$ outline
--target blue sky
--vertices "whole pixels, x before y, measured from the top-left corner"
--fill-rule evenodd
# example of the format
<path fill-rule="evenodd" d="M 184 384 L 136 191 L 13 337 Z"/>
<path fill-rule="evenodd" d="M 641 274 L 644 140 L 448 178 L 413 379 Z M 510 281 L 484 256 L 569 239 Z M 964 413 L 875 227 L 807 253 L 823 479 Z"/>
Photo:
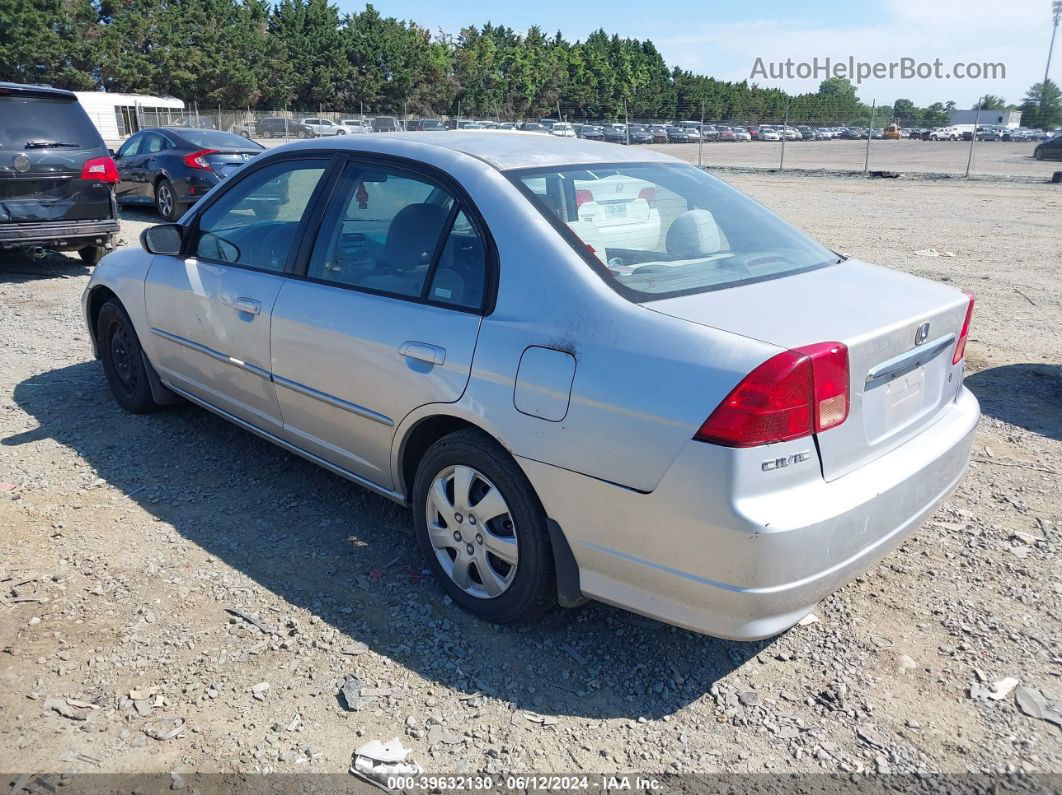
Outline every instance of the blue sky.
<path fill-rule="evenodd" d="M 1005 63 L 1006 79 L 978 80 L 866 80 L 857 91 L 863 100 L 891 101 L 902 96 L 921 104 L 951 99 L 969 107 L 980 94 L 993 93 L 1017 103 L 1032 83 L 1042 80 L 1050 34 L 1050 0 L 882 0 L 860 3 L 829 0 L 761 0 L 757 3 L 696 1 L 680 3 L 645 0 L 547 0 L 509 4 L 476 0 L 381 0 L 373 4 L 384 15 L 413 20 L 430 29 L 455 33 L 466 25 L 490 21 L 522 31 L 536 23 L 550 34 L 560 29 L 569 40 L 580 39 L 600 27 L 620 35 L 654 40 L 669 64 L 728 80 L 747 79 L 758 56 L 767 61 L 811 61 L 813 57 L 887 63 L 905 56 L 922 62 L 939 58 L 948 72 L 955 62 Z M 757 82 L 791 91 L 816 90 L 818 80 L 761 80 Z M 1058 42 L 1051 77 L 1062 83 L 1062 41 Z M 360 10 L 365 4 L 354 0 L 337 0 L 342 10 Z"/>

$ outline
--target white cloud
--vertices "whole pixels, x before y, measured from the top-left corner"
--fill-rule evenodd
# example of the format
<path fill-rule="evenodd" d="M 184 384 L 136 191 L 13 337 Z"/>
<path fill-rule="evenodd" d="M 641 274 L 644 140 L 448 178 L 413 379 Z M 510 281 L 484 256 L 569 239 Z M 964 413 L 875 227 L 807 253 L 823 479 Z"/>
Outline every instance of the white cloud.
<path fill-rule="evenodd" d="M 984 92 L 1003 96 L 1010 102 L 1020 102 L 1030 85 L 1042 79 L 1050 36 L 1050 4 L 1042 0 L 887 0 L 882 7 L 884 21 L 874 25 L 845 25 L 842 20 L 831 22 L 757 20 L 717 25 L 675 36 L 653 37 L 668 62 L 725 80 L 748 80 L 757 56 L 769 61 L 811 62 L 814 57 L 845 61 L 852 55 L 857 61 L 890 63 L 906 56 L 925 63 L 940 58 L 946 73 L 954 63 L 1004 63 L 1006 79 L 957 80 L 917 79 L 866 79 L 858 88 L 859 96 L 866 101 L 890 102 L 902 96 L 922 105 L 952 99 L 967 108 Z M 760 84 L 797 92 L 817 90 L 819 79 L 755 80 Z M 1052 65 L 1052 77 L 1057 82 L 1062 71 L 1062 41 Z"/>

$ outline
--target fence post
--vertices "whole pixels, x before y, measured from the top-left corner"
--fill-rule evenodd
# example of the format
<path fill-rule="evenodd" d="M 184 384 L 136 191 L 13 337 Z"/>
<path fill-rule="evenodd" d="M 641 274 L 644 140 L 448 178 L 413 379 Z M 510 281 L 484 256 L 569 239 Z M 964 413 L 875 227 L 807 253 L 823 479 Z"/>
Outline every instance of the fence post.
<path fill-rule="evenodd" d="M 704 102 L 702 98 L 700 117 L 700 124 L 698 140 L 698 167 L 703 169 L 703 160 L 702 155 L 704 131 Z"/>
<path fill-rule="evenodd" d="M 626 144 L 629 145 L 630 143 L 629 122 L 629 118 L 628 109 L 626 98 L 624 101 L 625 125 Z"/>
<path fill-rule="evenodd" d="M 783 128 L 781 138 L 781 153 L 780 158 L 779 171 L 784 171 L 784 158 L 786 138 L 787 138 L 786 133 L 788 129 L 789 101 L 788 96 L 784 115 Z"/>
<path fill-rule="evenodd" d="M 866 147 L 864 170 L 864 173 L 867 173 L 869 166 L 869 158 L 871 142 L 871 137 L 876 104 L 876 100 L 872 100 L 872 108 L 868 127 Z"/>
<path fill-rule="evenodd" d="M 968 160 L 964 177 L 969 178 L 972 164 L 977 134 L 977 128 L 979 124 L 979 116 L 983 99 L 978 104 L 975 116 L 975 121 L 974 130 L 972 131 L 969 151 L 968 156 Z"/>

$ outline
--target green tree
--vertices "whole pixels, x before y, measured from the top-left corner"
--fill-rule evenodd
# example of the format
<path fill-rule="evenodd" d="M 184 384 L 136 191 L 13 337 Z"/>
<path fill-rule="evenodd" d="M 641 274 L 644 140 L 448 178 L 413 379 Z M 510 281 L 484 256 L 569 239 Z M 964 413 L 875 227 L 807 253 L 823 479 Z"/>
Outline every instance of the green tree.
<path fill-rule="evenodd" d="M 1050 129 L 1062 124 L 1062 92 L 1052 80 L 1041 83 L 1036 83 L 1028 90 L 1020 107 L 1022 114 L 1022 124 L 1026 127 L 1041 129 Z"/>
<path fill-rule="evenodd" d="M 978 99 L 972 106 L 971 109 L 975 109 L 979 106 L 984 110 L 1001 110 L 1006 108 L 1006 102 L 1003 97 L 987 94 Z"/>
<path fill-rule="evenodd" d="M 89 0 L 0 0 L 0 80 L 22 83 L 47 83 L 58 87 L 78 90 L 93 89 L 97 82 L 93 44 L 98 36 L 98 15 Z"/>

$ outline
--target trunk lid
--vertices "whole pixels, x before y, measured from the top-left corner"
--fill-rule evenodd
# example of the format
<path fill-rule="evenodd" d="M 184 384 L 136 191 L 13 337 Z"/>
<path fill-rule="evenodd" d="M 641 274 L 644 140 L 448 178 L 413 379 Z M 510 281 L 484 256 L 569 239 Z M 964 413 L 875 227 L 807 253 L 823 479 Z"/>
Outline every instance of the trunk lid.
<path fill-rule="evenodd" d="M 204 158 L 218 176 L 222 178 L 226 178 L 236 172 L 257 155 L 262 150 L 250 148 L 246 149 L 225 149 L 208 155 Z"/>
<path fill-rule="evenodd" d="M 832 481 L 911 439 L 947 411 L 961 386 L 963 363 L 951 364 L 968 306 L 968 297 L 955 288 L 853 259 L 838 265 L 766 281 L 643 304 L 650 309 L 787 348 L 829 341 L 842 342 L 849 348 L 850 408 L 847 421 L 816 436 L 824 478 Z"/>

